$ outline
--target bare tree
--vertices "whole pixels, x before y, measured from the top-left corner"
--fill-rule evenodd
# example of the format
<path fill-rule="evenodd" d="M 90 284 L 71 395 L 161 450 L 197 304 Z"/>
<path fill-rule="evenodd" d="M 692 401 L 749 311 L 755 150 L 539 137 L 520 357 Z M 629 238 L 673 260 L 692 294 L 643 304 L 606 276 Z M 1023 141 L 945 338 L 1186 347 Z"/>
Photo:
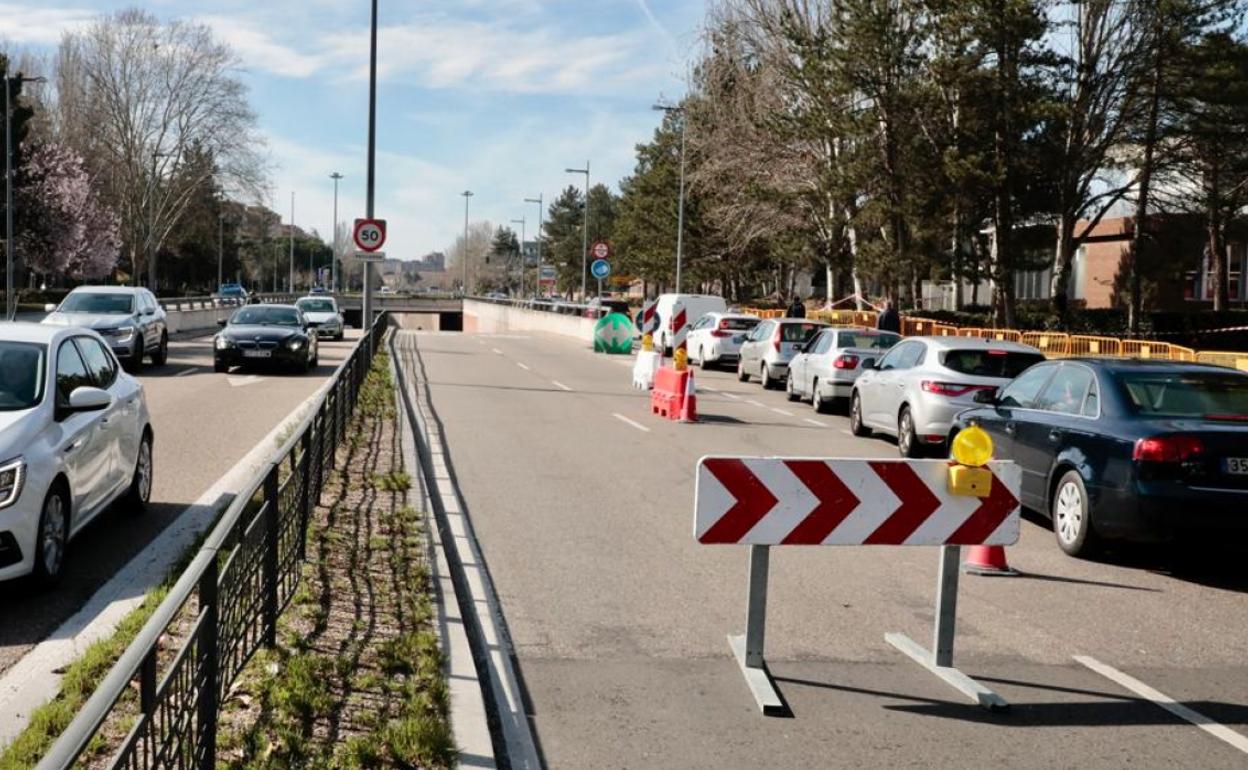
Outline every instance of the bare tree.
<path fill-rule="evenodd" d="M 236 62 L 232 52 L 202 24 L 175 21 L 163 23 L 146 12 L 131 9 L 100 18 L 88 28 L 66 34 L 58 50 L 56 79 L 57 113 L 55 124 L 61 141 L 77 150 L 87 161 L 121 220 L 121 235 L 135 282 L 146 268 L 149 285 L 157 285 L 155 255 L 177 225 L 196 191 L 212 182 L 234 195 L 258 194 L 263 185 L 266 169 L 245 88 L 231 71 Z M 194 174 L 181 173 L 183 160 L 193 151 L 211 156 L 213 164 Z"/>

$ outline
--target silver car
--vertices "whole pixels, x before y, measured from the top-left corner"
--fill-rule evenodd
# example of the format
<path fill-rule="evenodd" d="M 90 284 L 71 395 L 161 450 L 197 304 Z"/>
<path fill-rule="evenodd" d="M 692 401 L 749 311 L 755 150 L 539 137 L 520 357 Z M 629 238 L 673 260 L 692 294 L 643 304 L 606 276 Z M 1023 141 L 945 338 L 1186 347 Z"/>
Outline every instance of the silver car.
<path fill-rule="evenodd" d="M 333 296 L 313 295 L 301 298 L 295 303 L 306 319 L 310 328 L 319 337 L 340 341 L 344 338 L 344 320 Z"/>
<path fill-rule="evenodd" d="M 902 339 L 897 333 L 859 328 L 829 328 L 821 331 L 804 346 L 790 361 L 786 393 L 791 402 L 809 398 L 816 412 L 826 412 L 838 399 L 843 404 L 848 402 L 854 382 L 864 370 L 863 364 L 878 359 Z"/>
<path fill-rule="evenodd" d="M 799 347 L 821 329 L 828 326 L 825 322 L 804 319 L 783 318 L 763 320 L 746 336 L 740 348 L 737 371 L 738 381 L 747 382 L 753 374 L 757 376 L 765 389 L 779 388 L 787 376 L 789 364 Z"/>
<path fill-rule="evenodd" d="M 141 367 L 144 357 L 150 355 L 153 364 L 160 366 L 166 364 L 168 353 L 168 332 L 166 314 L 150 290 L 140 287 L 100 286 L 84 286 L 72 290 L 58 306 L 48 305 L 44 308 L 48 313 L 42 323 L 50 325 L 89 328 L 100 334 L 124 366 L 131 371 L 136 371 Z"/>
<path fill-rule="evenodd" d="M 851 393 L 850 414 L 851 430 L 857 436 L 868 436 L 875 430 L 897 437 L 899 452 L 904 457 L 917 457 L 944 446 L 955 416 L 964 409 L 977 406 L 974 397 L 977 392 L 1002 387 L 1031 365 L 1044 360 L 1044 355 L 1036 348 L 1018 343 L 956 337 L 916 337 L 905 339 L 868 367 L 855 382 Z"/>

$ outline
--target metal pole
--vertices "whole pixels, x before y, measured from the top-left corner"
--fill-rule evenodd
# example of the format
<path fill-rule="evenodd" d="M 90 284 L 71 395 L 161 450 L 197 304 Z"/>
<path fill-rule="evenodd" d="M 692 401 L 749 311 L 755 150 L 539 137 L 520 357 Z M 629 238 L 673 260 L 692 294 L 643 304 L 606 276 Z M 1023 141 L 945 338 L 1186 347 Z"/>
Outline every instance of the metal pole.
<path fill-rule="evenodd" d="M 288 292 L 295 293 L 294 272 L 294 240 L 295 218 L 295 192 L 291 191 L 291 211 L 289 233 L 289 263 Z"/>
<path fill-rule="evenodd" d="M 534 199 L 524 199 L 530 203 L 537 203 L 539 211 L 538 227 L 536 239 L 537 253 L 537 270 L 535 278 L 535 298 L 541 297 L 541 278 L 543 261 L 542 256 L 542 239 L 544 208 L 543 194 L 539 194 L 538 198 Z"/>
<path fill-rule="evenodd" d="M 148 236 L 147 240 L 149 264 L 149 287 L 154 294 L 157 290 L 156 283 L 156 249 L 154 235 L 154 224 L 153 201 L 155 194 L 155 188 L 157 157 L 157 153 L 153 151 L 152 160 L 152 181 L 147 200 L 148 228 Z"/>
<path fill-rule="evenodd" d="M 219 212 L 219 217 L 218 261 L 218 292 L 223 282 L 223 228 L 224 214 Z"/>
<path fill-rule="evenodd" d="M 465 205 L 463 241 L 461 255 L 462 269 L 463 273 L 462 284 L 462 292 L 464 297 L 467 297 L 469 292 L 468 283 L 468 237 L 469 215 L 469 200 L 473 195 L 472 191 L 465 190 L 461 195 L 465 198 Z"/>
<path fill-rule="evenodd" d="M 582 256 L 581 287 L 581 303 L 586 302 L 587 263 L 588 245 L 587 234 L 589 210 L 590 178 L 590 162 L 587 160 L 585 171 L 585 206 L 583 222 L 583 243 Z"/>
<path fill-rule="evenodd" d="M 680 178 L 678 216 L 678 233 L 676 263 L 675 292 L 679 294 L 681 290 L 683 251 L 683 234 L 685 191 L 685 118 L 683 110 L 680 110 L 681 120 Z"/>
<path fill-rule="evenodd" d="M 12 78 L 6 76 L 4 80 L 5 94 L 5 154 L 6 238 L 6 318 L 11 321 L 15 319 L 14 252 L 14 239 L 12 151 L 11 101 Z"/>
<path fill-rule="evenodd" d="M 957 597 L 960 557 L 960 545 L 942 546 L 940 558 L 940 571 L 938 577 L 936 603 L 936 619 L 933 649 L 933 661 L 936 666 L 951 667 L 953 663 Z"/>
<path fill-rule="evenodd" d="M 369 101 L 368 140 L 367 150 L 366 217 L 370 219 L 374 218 L 375 190 L 376 82 L 378 0 L 372 0 L 371 7 Z M 363 267 L 362 320 L 362 328 L 366 334 L 371 327 L 372 317 L 372 263 L 365 261 Z"/>
<path fill-rule="evenodd" d="M 331 262 L 331 292 L 337 292 L 338 288 L 338 264 L 340 243 L 339 238 L 338 213 L 338 195 L 339 181 L 344 177 L 340 173 L 334 172 L 330 175 L 334 182 L 333 223 L 333 258 Z"/>
<path fill-rule="evenodd" d="M 523 299 L 524 285 L 525 257 L 524 252 L 526 217 L 519 219 L 512 219 L 510 223 L 517 224 L 521 224 L 521 235 L 519 249 L 520 280 L 519 285 L 519 296 Z"/>
<path fill-rule="evenodd" d="M 753 668 L 761 668 L 764 664 L 764 652 L 769 556 L 769 545 L 751 545 L 748 584 L 747 613 L 747 622 L 745 644 L 745 666 Z"/>

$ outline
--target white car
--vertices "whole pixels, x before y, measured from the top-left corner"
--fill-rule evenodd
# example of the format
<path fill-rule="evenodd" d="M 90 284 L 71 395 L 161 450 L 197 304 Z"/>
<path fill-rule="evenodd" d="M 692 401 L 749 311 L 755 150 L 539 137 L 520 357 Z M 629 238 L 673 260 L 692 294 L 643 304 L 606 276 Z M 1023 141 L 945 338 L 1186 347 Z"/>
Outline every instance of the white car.
<path fill-rule="evenodd" d="M 338 342 L 344 339 L 344 319 L 333 297 L 321 295 L 312 295 L 297 300 L 296 305 L 308 322 L 310 330 L 315 331 L 318 337 L 328 337 Z"/>
<path fill-rule="evenodd" d="M 670 355 L 672 351 L 672 336 L 671 322 L 673 310 L 678 302 L 685 311 L 686 325 L 692 325 L 709 312 L 727 312 L 727 306 L 723 297 L 712 295 L 684 294 L 662 294 L 657 297 L 655 309 L 658 324 L 655 343 L 660 351 Z"/>
<path fill-rule="evenodd" d="M 854 382 L 867 365 L 879 359 L 903 338 L 894 332 L 855 328 L 830 328 L 823 330 L 803 346 L 790 362 L 787 383 L 787 394 L 790 401 L 797 401 L 809 398 L 816 412 L 826 412 L 836 400 L 848 401 Z"/>
<path fill-rule="evenodd" d="M 140 510 L 148 503 L 153 478 L 152 446 L 153 436 L 142 384 L 123 370 L 102 337 L 88 329 L 21 323 L 0 323 L 0 581 L 31 574 L 44 584 L 54 583 L 64 570 L 66 544 L 102 511 L 121 498 L 129 509 Z"/>
<path fill-rule="evenodd" d="M 687 346 L 691 362 L 698 363 L 704 369 L 713 364 L 735 363 L 739 356 L 741 345 L 747 334 L 761 321 L 757 317 L 748 315 L 718 312 L 712 312 L 706 314 L 691 326 L 687 336 Z"/>

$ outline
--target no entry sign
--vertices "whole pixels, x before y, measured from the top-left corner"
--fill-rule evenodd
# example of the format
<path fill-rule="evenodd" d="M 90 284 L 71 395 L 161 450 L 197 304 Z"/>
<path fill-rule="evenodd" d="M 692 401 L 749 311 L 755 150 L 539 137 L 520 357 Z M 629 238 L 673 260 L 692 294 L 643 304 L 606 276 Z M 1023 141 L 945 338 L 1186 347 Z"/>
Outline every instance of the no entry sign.
<path fill-rule="evenodd" d="M 386 220 L 374 219 L 356 219 L 354 224 L 353 239 L 357 249 L 368 252 L 374 252 L 380 249 L 384 244 L 386 236 Z"/>

